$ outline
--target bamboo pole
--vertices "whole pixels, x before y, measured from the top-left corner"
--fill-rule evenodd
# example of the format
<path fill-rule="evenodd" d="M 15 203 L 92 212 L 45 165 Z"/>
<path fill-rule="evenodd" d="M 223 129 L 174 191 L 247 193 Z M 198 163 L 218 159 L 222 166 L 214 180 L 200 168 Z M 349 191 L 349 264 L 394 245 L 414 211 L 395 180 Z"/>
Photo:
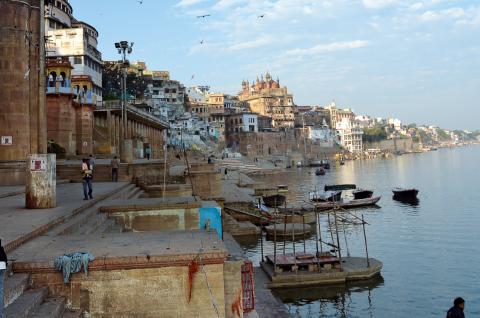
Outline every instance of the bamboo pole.
<path fill-rule="evenodd" d="M 276 223 L 277 213 L 276 215 L 277 208 L 276 199 L 275 197 L 275 201 L 274 220 L 274 268 L 273 275 L 276 275 L 277 270 L 276 265 L 277 260 L 276 249 L 276 242 L 277 238 L 276 227 Z"/>
<path fill-rule="evenodd" d="M 284 227 L 283 244 L 283 253 L 285 256 L 286 250 L 286 242 L 287 226 L 287 215 L 285 211 L 284 218 Z"/>
<path fill-rule="evenodd" d="M 337 220 L 336 212 L 334 212 L 334 217 L 336 230 L 337 244 L 338 255 L 340 262 L 340 270 L 342 270 L 342 262 L 341 249 L 339 239 L 338 227 Z"/>
<path fill-rule="evenodd" d="M 263 225 L 260 225 L 260 237 L 261 253 L 261 261 L 264 262 L 264 255 L 263 238 Z"/>
<path fill-rule="evenodd" d="M 304 253 L 306 253 L 306 243 L 305 228 L 305 216 L 306 215 L 302 214 L 303 228 L 303 239 Z"/>
<path fill-rule="evenodd" d="M 342 221 L 342 225 L 344 237 L 345 244 L 347 252 L 347 256 L 350 257 L 349 249 L 346 235 L 345 227 L 345 223 L 343 222 Z"/>
<path fill-rule="evenodd" d="M 370 265 L 370 264 L 368 252 L 368 248 L 366 235 L 365 226 L 365 222 L 362 222 L 362 223 L 364 238 L 366 254 L 367 262 L 367 266 L 369 269 Z M 362 221 L 364 220 L 364 217 L 362 213 Z"/>

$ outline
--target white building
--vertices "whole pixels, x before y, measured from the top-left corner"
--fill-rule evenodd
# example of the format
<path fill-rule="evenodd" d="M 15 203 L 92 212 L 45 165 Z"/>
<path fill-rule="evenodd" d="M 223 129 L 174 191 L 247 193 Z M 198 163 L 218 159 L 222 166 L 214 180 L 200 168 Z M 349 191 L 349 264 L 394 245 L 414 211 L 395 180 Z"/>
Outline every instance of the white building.
<path fill-rule="evenodd" d="M 360 152 L 363 150 L 363 141 L 362 143 L 363 130 L 358 122 L 348 120 L 347 118 L 343 118 L 341 121 L 337 122 L 336 126 L 336 130 L 339 140 L 340 144 L 347 150 L 353 153 Z"/>
<path fill-rule="evenodd" d="M 84 22 L 78 21 L 72 16 L 73 10 L 67 0 L 56 0 L 45 6 L 45 30 L 47 37 L 47 46 L 46 53 L 47 57 L 68 57 L 73 68 L 72 72 L 72 76 L 90 76 L 93 83 L 93 94 L 96 95 L 96 100 L 101 102 L 102 98 L 102 58 L 101 53 L 97 50 L 98 40 L 98 31 L 92 26 Z"/>

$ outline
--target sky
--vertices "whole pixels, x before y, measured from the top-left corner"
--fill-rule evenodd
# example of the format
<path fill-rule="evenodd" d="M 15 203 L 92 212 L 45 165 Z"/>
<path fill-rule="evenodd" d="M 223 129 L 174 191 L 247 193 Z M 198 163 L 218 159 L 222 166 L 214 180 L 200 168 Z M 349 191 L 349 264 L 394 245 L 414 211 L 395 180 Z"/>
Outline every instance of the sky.
<path fill-rule="evenodd" d="M 398 118 L 406 123 L 435 124 L 448 129 L 480 129 L 480 0 L 199 0 L 138 0 L 70 0 L 76 18 L 92 25 L 99 31 L 99 48 L 105 60 L 118 60 L 119 56 L 114 47 L 115 41 L 126 40 L 135 42 L 130 61 L 144 60 L 150 70 L 170 70 L 171 78 L 181 81 L 185 86 L 210 85 L 211 91 L 235 94 L 240 91 L 242 79 L 252 81 L 267 71 L 289 89 L 297 105 L 326 105 L 335 100 L 338 107 L 350 107 L 358 114 Z M 205 18 L 196 17 L 205 14 L 211 14 Z"/>

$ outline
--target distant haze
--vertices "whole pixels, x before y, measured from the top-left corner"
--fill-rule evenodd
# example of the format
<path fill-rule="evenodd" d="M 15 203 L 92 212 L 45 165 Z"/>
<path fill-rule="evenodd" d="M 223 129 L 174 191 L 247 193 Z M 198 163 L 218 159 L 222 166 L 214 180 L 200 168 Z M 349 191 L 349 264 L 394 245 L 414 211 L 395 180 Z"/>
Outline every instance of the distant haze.
<path fill-rule="evenodd" d="M 297 105 L 326 104 L 335 99 L 339 107 L 351 107 L 359 114 L 367 114 L 377 117 L 394 117 L 406 122 L 434 124 L 451 129 L 479 129 L 480 104 L 480 3 L 476 1 L 427 0 L 423 1 L 397 0 L 183 0 L 172 1 L 144 0 L 142 4 L 135 0 L 70 0 L 76 18 L 92 25 L 99 31 L 99 48 L 105 60 L 119 59 L 112 43 L 121 40 L 135 41 L 134 52 L 130 59 L 146 61 L 150 69 L 169 70 L 172 78 L 179 80 L 187 86 L 198 85 L 210 85 L 214 91 L 236 94 L 240 89 L 242 79 L 253 81 L 259 75 L 268 71 L 293 93 Z M 205 14 L 212 16 L 204 18 L 196 17 Z"/>

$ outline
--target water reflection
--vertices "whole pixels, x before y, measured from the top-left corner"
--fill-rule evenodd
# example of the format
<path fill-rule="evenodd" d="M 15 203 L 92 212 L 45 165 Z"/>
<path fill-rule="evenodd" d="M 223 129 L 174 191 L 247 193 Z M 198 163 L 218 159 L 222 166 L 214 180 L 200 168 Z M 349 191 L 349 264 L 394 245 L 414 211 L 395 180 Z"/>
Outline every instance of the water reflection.
<path fill-rule="evenodd" d="M 478 203 L 480 199 L 480 191 L 478 191 L 480 147 L 467 147 L 456 149 L 446 149 L 424 154 L 403 156 L 392 160 L 375 160 L 348 162 L 343 166 L 335 166 L 323 176 L 316 177 L 309 168 L 296 169 L 284 174 L 254 178 L 259 181 L 272 184 L 287 183 L 290 191 L 287 196 L 288 201 L 306 202 L 309 190 L 322 189 L 325 184 L 354 183 L 360 187 L 375 190 L 374 195 L 383 196 L 378 207 L 351 211 L 359 217 L 363 214 L 369 224 L 366 229 L 368 242 L 369 255 L 383 262 L 384 266 L 382 272 L 385 281 L 369 288 L 360 286 L 336 287 L 332 298 L 322 295 L 312 288 L 301 291 L 302 297 L 295 298 L 299 291 L 285 291 L 288 309 L 293 317 L 443 317 L 454 296 L 460 295 L 469 301 L 466 311 L 466 317 L 480 316 L 480 299 L 478 295 L 479 272 L 471 265 L 480 262 L 480 247 L 475 243 L 480 241 Z M 354 256 L 365 256 L 362 226 L 346 223 L 344 235 L 343 226 L 338 227 L 343 251 L 347 252 L 346 236 L 350 253 Z M 392 200 L 392 188 L 397 186 L 414 187 L 420 190 L 419 196 L 421 201 L 408 204 Z M 260 259 L 260 238 L 242 240 L 242 244 L 247 255 L 257 267 Z M 321 216 L 322 239 L 331 243 L 332 236 L 326 214 Z M 316 240 L 314 234 L 305 241 L 308 251 L 315 251 Z M 273 253 L 273 243 L 263 239 L 264 255 Z M 286 244 L 287 253 L 292 252 L 293 248 L 291 241 Z M 296 242 L 297 250 L 303 250 L 303 241 Z M 277 252 L 283 253 L 283 244 L 279 244 Z"/>
<path fill-rule="evenodd" d="M 342 285 L 316 286 L 307 288 L 283 289 L 277 289 L 273 290 L 274 295 L 281 299 L 293 316 L 304 317 L 351 317 L 360 312 L 367 314 L 362 316 L 374 317 L 374 308 L 372 294 L 374 289 L 383 285 L 384 281 L 382 276 L 378 276 L 367 281 L 361 282 L 353 282 Z M 357 309 L 358 297 L 365 298 L 364 307 Z"/>

